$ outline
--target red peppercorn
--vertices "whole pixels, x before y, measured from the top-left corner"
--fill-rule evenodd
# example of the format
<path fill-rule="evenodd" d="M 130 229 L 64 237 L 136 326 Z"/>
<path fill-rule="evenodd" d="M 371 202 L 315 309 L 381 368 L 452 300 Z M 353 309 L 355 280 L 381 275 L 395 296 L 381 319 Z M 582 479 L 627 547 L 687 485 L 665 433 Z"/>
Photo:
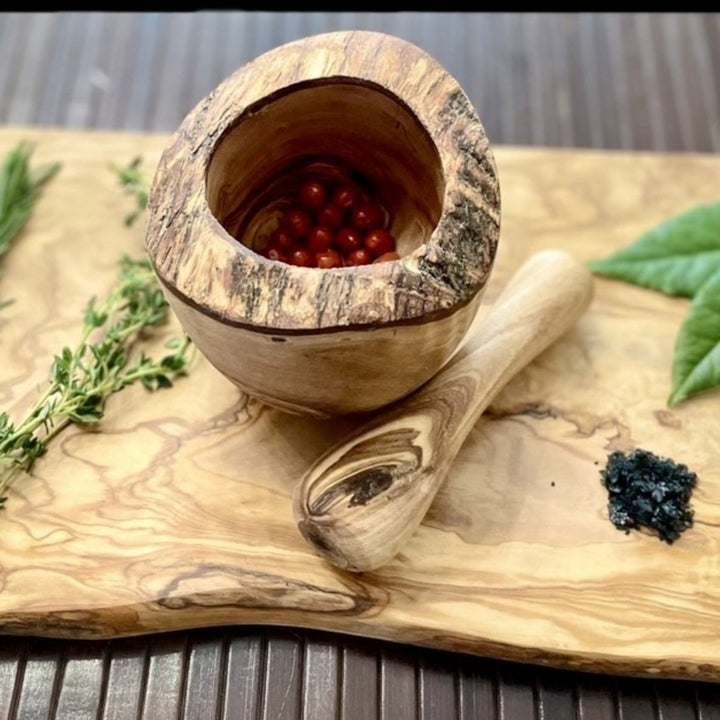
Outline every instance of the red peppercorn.
<path fill-rule="evenodd" d="M 307 175 L 297 183 L 294 200 L 289 201 L 276 229 L 262 240 L 256 239 L 254 249 L 264 257 L 298 266 L 328 268 L 383 262 L 399 259 L 395 239 L 390 232 L 391 218 L 386 208 L 373 196 L 365 192 L 359 184 L 347 177 L 332 181 L 322 175 Z"/>
<path fill-rule="evenodd" d="M 364 245 L 375 258 L 386 253 L 395 251 L 395 241 L 393 236 L 385 230 L 381 229 L 373 229 L 368 232 L 364 239 Z"/>
<path fill-rule="evenodd" d="M 327 251 L 316 255 L 316 266 L 319 268 L 328 269 L 343 266 L 343 260 L 339 252 L 333 249 L 328 249 Z"/>
<path fill-rule="evenodd" d="M 295 249 L 289 254 L 288 261 L 291 264 L 298 266 L 308 267 L 312 265 L 312 255 L 308 249 L 300 247 Z"/>
<path fill-rule="evenodd" d="M 391 261 L 400 259 L 400 255 L 397 252 L 393 251 L 392 252 L 388 252 L 376 257 L 372 264 Z"/>
<path fill-rule="evenodd" d="M 298 193 L 298 197 L 301 204 L 306 210 L 318 210 L 326 204 L 328 197 L 328 192 L 325 184 L 317 180 L 308 180 L 301 185 Z"/>
<path fill-rule="evenodd" d="M 319 225 L 323 225 L 332 229 L 338 229 L 343 223 L 344 218 L 342 209 L 335 204 L 329 203 L 320 209 L 317 214 L 317 221 Z"/>
<path fill-rule="evenodd" d="M 348 265 L 361 265 L 368 264 L 372 262 L 372 256 L 368 250 L 364 248 L 358 248 L 350 253 L 347 258 Z"/>
<path fill-rule="evenodd" d="M 328 250 L 334 242 L 334 235 L 333 230 L 325 226 L 319 225 L 314 227 L 313 227 L 308 236 L 308 247 L 311 253 L 314 254 L 322 253 Z"/>
<path fill-rule="evenodd" d="M 298 209 L 289 209 L 281 216 L 280 223 L 280 227 L 286 230 L 295 239 L 306 238 L 312 227 L 313 223 L 310 214 L 305 211 Z"/>
<path fill-rule="evenodd" d="M 358 204 L 352 211 L 352 225 L 361 230 L 370 230 L 379 227 L 384 219 L 384 214 L 376 203 L 369 201 Z"/>
<path fill-rule="evenodd" d="M 361 196 L 359 189 L 354 185 L 347 183 L 343 183 L 336 188 L 332 197 L 332 202 L 343 210 L 347 210 L 357 203 Z"/>
<path fill-rule="evenodd" d="M 269 239 L 268 248 L 275 248 L 280 250 L 283 252 L 287 252 L 293 245 L 293 238 L 287 230 L 282 228 L 277 228 L 270 234 Z"/>
<path fill-rule="evenodd" d="M 335 241 L 338 248 L 345 253 L 349 253 L 362 246 L 362 233 L 355 228 L 346 226 L 341 228 L 337 231 Z"/>

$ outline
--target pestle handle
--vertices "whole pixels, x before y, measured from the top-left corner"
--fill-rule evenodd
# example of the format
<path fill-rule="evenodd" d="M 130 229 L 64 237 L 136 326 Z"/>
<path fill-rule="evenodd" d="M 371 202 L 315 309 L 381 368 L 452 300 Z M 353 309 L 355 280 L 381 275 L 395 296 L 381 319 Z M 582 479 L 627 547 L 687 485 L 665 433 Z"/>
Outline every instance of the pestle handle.
<path fill-rule="evenodd" d="M 469 431 L 501 388 L 519 371 L 571 327 L 587 308 L 593 295 L 593 278 L 585 267 L 562 250 L 547 250 L 536 253 L 517 271 L 465 347 L 424 386 L 404 400 L 382 412 L 316 461 L 297 485 L 292 503 L 299 531 L 316 550 L 336 566 L 355 572 L 375 569 L 392 559 L 423 519 Z"/>

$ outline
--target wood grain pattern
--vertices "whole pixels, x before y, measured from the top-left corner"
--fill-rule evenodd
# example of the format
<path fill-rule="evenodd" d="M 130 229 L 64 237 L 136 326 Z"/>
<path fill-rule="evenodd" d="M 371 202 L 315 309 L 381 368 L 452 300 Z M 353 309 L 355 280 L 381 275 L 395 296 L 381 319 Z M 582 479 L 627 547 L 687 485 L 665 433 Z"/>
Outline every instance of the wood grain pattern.
<path fill-rule="evenodd" d="M 394 557 L 424 518 L 462 444 L 480 416 L 504 385 L 519 371 L 569 329 L 586 310 L 593 296 L 593 278 L 589 271 L 566 251 L 547 250 L 533 254 L 509 280 L 503 291 L 461 350 L 424 386 L 404 400 L 374 414 L 370 420 L 319 458 L 297 484 L 293 499 L 294 512 L 300 531 L 318 553 L 343 570 L 359 572 L 378 569 Z"/>
<path fill-rule="evenodd" d="M 199 356 L 190 378 L 151 398 L 140 388 L 113 398 L 100 434 L 71 429 L 62 434 L 32 475 L 17 483 L 0 524 L 0 629 L 3 633 L 66 637 L 106 637 L 176 628 L 243 623 L 292 624 L 560 667 L 653 676 L 719 680 L 717 559 L 720 482 L 717 471 L 716 392 L 670 410 L 665 407 L 673 342 L 688 302 L 598 279 L 594 302 L 575 328 L 510 382 L 471 432 L 426 519 L 400 556 L 380 571 L 354 577 L 335 570 L 312 552 L 295 528 L 290 499 L 294 484 L 312 461 L 353 426 L 349 419 L 327 422 L 287 415 L 249 400 Z M 141 231 L 121 226 L 125 203 L 106 164 L 141 153 L 156 163 L 167 137 L 4 128 L 0 136 L 3 152 L 24 136 L 38 141 L 37 159 L 60 159 L 65 163 L 18 246 L 8 255 L 3 290 L 18 301 L 1 316 L 0 397 L 14 416 L 28 406 L 57 349 L 71 338 L 88 295 L 111 285 L 120 251 L 141 251 Z M 516 268 L 535 250 L 564 246 L 581 261 L 606 254 L 669 215 L 713 198 L 719 162 L 711 156 L 554 151 L 507 147 L 496 152 L 507 211 L 497 265 L 487 291 L 490 303 Z M 610 450 L 641 446 L 688 463 L 701 478 L 695 493 L 696 526 L 671 547 L 643 533 L 621 534 L 608 521 L 598 469 Z"/>
<path fill-rule="evenodd" d="M 324 30 L 362 28 L 394 32 L 430 51 L 454 74 L 482 114 L 490 139 L 498 144 L 712 152 L 720 151 L 720 15 L 716 13 L 652 13 L 670 39 L 669 27 L 675 25 L 674 46 L 652 42 L 638 32 L 643 17 L 636 13 L 563 13 L 421 12 L 377 13 L 201 11 L 186 13 L 82 13 L 84 22 L 67 22 L 66 12 L 0 14 L 0 118 L 4 122 L 21 122 L 169 132 L 198 99 L 241 63 L 279 43 Z M 451 654 L 441 658 L 445 673 L 423 673 L 420 663 L 430 652 L 382 642 L 355 644 L 359 639 L 327 634 L 322 642 L 352 679 L 354 690 L 347 699 L 363 693 L 357 709 L 342 701 L 343 676 L 308 669 L 303 692 L 339 699 L 332 711 L 345 720 L 357 718 L 376 685 L 379 671 L 390 702 L 370 718 L 426 718 L 431 710 L 418 699 L 439 697 L 432 686 L 454 677 L 457 693 L 458 720 L 550 718 L 632 719 L 639 694 L 651 699 L 655 718 L 717 720 L 720 716 L 720 684 L 644 680 L 631 688 L 628 679 L 537 669 Z M 112 654 L 105 681 L 131 661 L 147 670 L 136 675 L 119 673 L 122 695 L 105 685 L 102 718 L 159 718 L 157 697 L 175 698 L 193 690 L 187 679 L 188 663 L 155 663 L 155 656 L 165 654 L 170 638 L 153 636 L 107 641 Z M 52 711 L 22 712 L 29 705 L 12 701 L 20 697 L 55 698 L 62 692 L 64 654 L 99 641 L 60 641 L 44 638 L 10 638 L 0 638 L 0 653 L 18 673 L 0 688 L 0 718 L 16 718 L 57 717 Z M 228 694 L 219 716 L 229 720 L 243 711 L 265 717 L 264 697 L 288 678 L 276 669 L 267 676 L 263 628 L 235 625 L 213 635 L 217 643 L 240 648 L 219 671 L 226 675 Z M 662 55 L 672 58 L 673 84 L 649 85 L 643 80 L 645 63 L 653 64 Z M 678 104 L 690 109 L 702 97 L 704 110 L 682 113 L 682 122 L 691 125 L 691 132 L 668 132 Z M 288 652 L 311 643 L 312 631 L 287 628 Z M 173 633 L 174 649 L 192 646 L 193 638 L 207 638 L 208 629 Z M 74 90 L 65 101 L 48 103 L 51 80 Z M 39 674 L 33 661 L 25 662 L 27 647 L 45 650 L 46 670 Z M 311 707 L 287 707 L 289 716 L 318 720 Z M 97 54 L 91 32 L 96 14 L 104 26 Z M 684 697 L 684 714 L 661 692 L 668 689 Z M 192 717 L 173 701 L 162 712 L 173 717 Z M 87 704 L 76 707 L 76 715 L 94 715 L 89 688 Z M 152 689 L 153 702 L 143 711 L 146 686 Z M 366 663 L 366 652 L 375 650 L 378 664 Z M 530 706 L 513 697 L 534 699 Z M 543 692 L 548 678 L 554 691 Z M 52 71 L 62 65 L 64 76 Z"/>

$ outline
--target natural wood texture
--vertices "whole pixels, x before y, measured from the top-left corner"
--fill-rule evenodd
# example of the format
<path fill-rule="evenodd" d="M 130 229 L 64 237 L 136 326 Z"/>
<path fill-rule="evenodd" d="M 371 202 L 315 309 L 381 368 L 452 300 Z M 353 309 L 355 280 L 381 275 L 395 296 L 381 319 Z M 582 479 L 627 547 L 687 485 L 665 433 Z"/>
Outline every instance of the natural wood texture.
<path fill-rule="evenodd" d="M 237 70 L 196 106 L 173 135 L 161 158 L 150 193 L 146 242 L 149 255 L 178 318 L 209 361 L 241 389 L 269 405 L 318 416 L 373 410 L 408 394 L 434 374 L 457 348 L 473 319 L 493 265 L 499 235 L 500 198 L 494 158 L 478 116 L 458 83 L 430 56 L 416 46 L 384 33 L 358 32 L 329 33 L 304 38 L 272 50 Z M 316 174 L 352 178 L 387 208 L 401 259 L 387 263 L 323 270 L 268 260 L 251 249 L 265 243 L 300 180 Z"/>
<path fill-rule="evenodd" d="M 298 528 L 318 553 L 342 569 L 357 572 L 375 570 L 393 559 L 425 516 L 462 444 L 489 403 L 513 376 L 567 331 L 586 310 L 592 298 L 593 282 L 590 272 L 566 251 L 548 250 L 532 255 L 514 275 L 466 345 L 442 370 L 412 396 L 377 414 L 317 460 L 295 488 L 293 502 Z"/>
<path fill-rule="evenodd" d="M 351 419 L 320 421 L 282 413 L 249 400 L 200 355 L 189 378 L 153 396 L 135 387 L 113 398 L 100 433 L 71 428 L 59 436 L 32 476 L 19 480 L 0 519 L 0 632 L 63 637 L 99 637 L 222 624 L 290 624 L 567 668 L 655 676 L 720 680 L 720 593 L 716 582 L 720 488 L 718 472 L 717 392 L 669 410 L 665 405 L 674 338 L 689 303 L 598 278 L 593 303 L 575 327 L 510 382 L 471 431 L 425 520 L 397 558 L 379 571 L 357 575 L 338 572 L 310 549 L 295 526 L 290 498 L 297 481 L 317 457 L 353 429 Z M 1 316 L 0 397 L 14 417 L 30 404 L 55 352 L 72 338 L 88 295 L 102 292 L 113 282 L 120 252 L 141 252 L 142 231 L 121 225 L 127 205 L 106 165 L 139 154 L 156 163 L 168 137 L 4 128 L 0 134 L 3 153 L 23 137 L 37 141 L 37 161 L 62 159 L 64 169 L 45 191 L 36 215 L 6 261 L 2 296 L 17 299 Z M 713 156 L 633 154 L 498 148 L 496 154 L 504 191 L 503 240 L 486 294 L 489 307 L 517 268 L 537 249 L 564 248 L 582 262 L 620 247 L 671 214 L 714 198 L 720 161 Z M 609 522 L 598 471 L 609 451 L 640 446 L 688 463 L 700 478 L 693 500 L 697 523 L 672 547 L 644 533 L 621 534 Z"/>
<path fill-rule="evenodd" d="M 0 16 L 0 119 L 4 122 L 169 132 L 204 94 L 242 63 L 273 46 L 316 31 L 360 28 L 396 32 L 433 54 L 453 73 L 481 114 L 491 142 L 504 145 L 564 146 L 663 151 L 720 152 L 720 13 L 325 12 L 199 11 L 184 13 L 20 12 Z M 292 696 L 283 708 L 287 717 L 319 720 L 312 698 L 322 698 L 342 720 L 448 719 L 526 720 L 530 717 L 559 719 L 637 720 L 643 698 L 646 715 L 656 720 L 719 720 L 720 685 L 590 676 L 415 649 L 332 634 L 321 635 L 323 665 L 305 658 L 303 700 L 294 706 Z M 283 652 L 294 655 L 318 649 L 313 630 L 271 628 L 272 640 L 266 649 L 266 628 L 240 626 L 107 641 L 110 656 L 97 661 L 104 673 L 91 672 L 70 717 L 52 711 L 74 674 L 65 674 L 66 660 L 80 651 L 94 656 L 97 641 L 0 637 L 0 717 L 37 718 L 184 718 L 198 717 L 189 698 L 204 695 L 217 672 L 219 718 L 268 717 L 266 702 L 290 677 L 292 662 L 278 663 L 277 632 L 284 632 Z M 230 652 L 227 662 L 213 663 L 208 655 L 195 655 L 194 645 L 211 641 Z M 377 690 L 380 702 L 375 713 L 361 714 Z M 442 690 L 454 682 L 457 694 L 453 704 Z M 96 714 L 94 699 L 100 694 L 103 708 Z M 352 691 L 344 691 L 344 679 L 352 683 Z"/>

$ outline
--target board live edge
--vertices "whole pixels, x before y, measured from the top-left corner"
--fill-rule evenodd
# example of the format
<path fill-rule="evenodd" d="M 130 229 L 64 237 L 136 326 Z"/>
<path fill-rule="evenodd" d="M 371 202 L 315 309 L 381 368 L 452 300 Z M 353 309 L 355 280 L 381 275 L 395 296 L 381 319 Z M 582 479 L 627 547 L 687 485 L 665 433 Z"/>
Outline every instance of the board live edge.
<path fill-rule="evenodd" d="M 227 624 L 277 624 L 320 629 L 556 667 L 631 675 L 720 680 L 720 425 L 715 391 L 670 409 L 666 405 L 675 337 L 689 302 L 598 277 L 591 308 L 568 333 L 509 383 L 471 432 L 427 518 L 398 557 L 376 572 L 354 575 L 339 571 L 314 554 L 295 527 L 290 500 L 294 485 L 316 457 L 359 422 L 351 418 L 323 422 L 284 414 L 247 399 L 199 355 L 188 377 L 154 394 L 134 386 L 113 397 L 99 431 L 70 428 L 57 437 L 32 474 L 18 480 L 0 517 L 0 633 L 73 638 L 100 638 Z M 120 255 L 143 256 L 143 222 L 128 229 L 122 219 L 133 207 L 107 166 L 141 155 L 150 174 L 167 140 L 166 135 L 12 127 L 0 128 L 0 153 L 26 138 L 36 143 L 33 163 L 60 159 L 64 167 L 44 190 L 31 222 L 4 260 L 2 296 L 16 299 L 0 316 L 0 407 L 19 419 L 47 377 L 53 354 L 76 338 L 87 299 L 108 289 L 115 279 Z M 671 215 L 715 199 L 720 158 L 707 155 L 631 153 L 512 147 L 495 147 L 503 200 L 500 247 L 479 320 L 512 274 L 534 250 L 561 247 L 583 261 L 609 254 Z M 598 475 L 610 451 L 642 447 L 688 465 L 700 478 L 692 497 L 696 523 L 673 546 L 645 532 L 620 533 L 608 520 L 606 492 Z M 174 319 L 154 341 L 156 347 L 181 329 Z"/>

